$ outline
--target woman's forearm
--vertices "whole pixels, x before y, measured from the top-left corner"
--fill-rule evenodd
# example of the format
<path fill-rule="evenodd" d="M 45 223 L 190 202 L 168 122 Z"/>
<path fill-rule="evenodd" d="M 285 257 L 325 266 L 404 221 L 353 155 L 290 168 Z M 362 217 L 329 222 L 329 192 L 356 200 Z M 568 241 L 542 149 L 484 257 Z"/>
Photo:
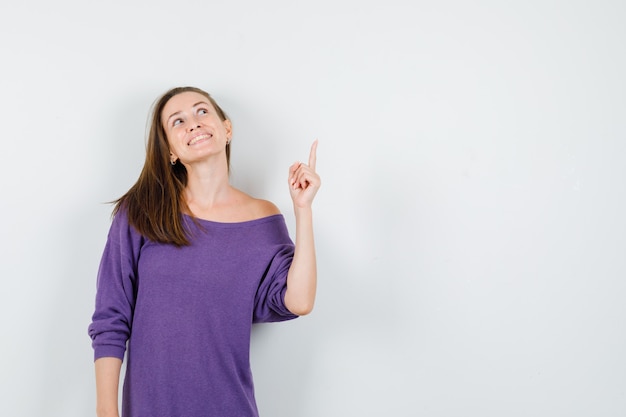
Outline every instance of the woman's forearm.
<path fill-rule="evenodd" d="M 95 360 L 96 390 L 97 400 L 96 411 L 98 417 L 119 417 L 118 402 L 119 379 L 122 361 L 120 359 L 111 357 L 105 357 Z"/>
<path fill-rule="evenodd" d="M 296 229 L 295 250 L 294 257 L 288 273 L 287 284 L 287 288 L 285 296 L 285 303 L 288 309 L 293 313 L 297 315 L 305 315 L 311 312 L 313 308 L 315 300 L 317 283 L 317 271 L 313 227 L 312 210 L 310 206 L 305 208 L 295 208 Z"/>

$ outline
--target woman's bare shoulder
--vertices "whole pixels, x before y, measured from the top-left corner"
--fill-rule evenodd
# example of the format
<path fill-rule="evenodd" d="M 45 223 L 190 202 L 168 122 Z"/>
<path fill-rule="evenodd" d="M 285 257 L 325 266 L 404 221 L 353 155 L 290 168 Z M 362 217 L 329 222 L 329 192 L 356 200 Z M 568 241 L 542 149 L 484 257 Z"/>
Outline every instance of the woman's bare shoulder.
<path fill-rule="evenodd" d="M 251 206 L 255 214 L 254 218 L 255 217 L 259 218 L 266 217 L 273 215 L 280 214 L 280 211 L 277 206 L 273 203 L 267 200 L 258 199 L 252 198 Z"/>
<path fill-rule="evenodd" d="M 241 193 L 239 197 L 243 207 L 245 207 L 249 215 L 245 217 L 256 218 L 262 218 L 281 213 L 277 206 L 273 203 L 271 201 L 255 198 L 243 192 L 239 191 Z"/>

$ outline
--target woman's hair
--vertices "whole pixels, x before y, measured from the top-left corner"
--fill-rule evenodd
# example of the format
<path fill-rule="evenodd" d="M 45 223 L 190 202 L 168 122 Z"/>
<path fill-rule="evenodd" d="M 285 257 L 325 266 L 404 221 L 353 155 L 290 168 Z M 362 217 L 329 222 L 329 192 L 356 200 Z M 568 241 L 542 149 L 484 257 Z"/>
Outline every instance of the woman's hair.
<path fill-rule="evenodd" d="M 182 220 L 182 213 L 189 210 L 184 200 L 182 192 L 187 183 L 187 171 L 182 163 L 171 164 L 169 145 L 162 121 L 162 112 L 164 107 L 171 98 L 178 94 L 185 92 L 194 92 L 205 96 L 213 106 L 222 121 L 228 120 L 227 115 L 207 92 L 195 87 L 177 87 L 168 91 L 154 102 L 151 121 L 146 147 L 146 157 L 143 169 L 136 183 L 131 187 L 127 193 L 114 202 L 113 216 L 122 209 L 126 211 L 129 223 L 140 233 L 147 238 L 156 242 L 169 243 L 179 246 L 184 246 L 189 244 L 187 233 Z M 230 167 L 230 144 L 226 144 L 227 167 Z"/>

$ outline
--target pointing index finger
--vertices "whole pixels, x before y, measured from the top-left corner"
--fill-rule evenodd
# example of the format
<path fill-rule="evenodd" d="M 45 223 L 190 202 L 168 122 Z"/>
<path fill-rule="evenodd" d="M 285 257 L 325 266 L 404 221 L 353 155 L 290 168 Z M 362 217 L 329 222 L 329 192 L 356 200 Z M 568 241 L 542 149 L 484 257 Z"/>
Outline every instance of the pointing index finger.
<path fill-rule="evenodd" d="M 314 171 L 315 171 L 316 163 L 316 153 L 318 142 L 317 138 L 313 143 L 311 147 L 309 159 L 309 167 Z"/>

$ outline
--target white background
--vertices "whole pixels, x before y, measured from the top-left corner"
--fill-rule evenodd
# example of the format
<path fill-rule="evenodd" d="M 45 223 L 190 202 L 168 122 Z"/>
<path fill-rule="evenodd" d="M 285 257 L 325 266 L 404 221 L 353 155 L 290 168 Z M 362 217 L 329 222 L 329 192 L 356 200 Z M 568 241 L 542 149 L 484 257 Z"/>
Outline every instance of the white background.
<path fill-rule="evenodd" d="M 306 160 L 311 141 L 319 137 L 318 168 L 324 182 L 315 204 L 320 285 L 314 314 L 289 323 L 256 327 L 253 336 L 252 358 L 261 415 L 271 417 L 418 416 L 626 416 L 626 52 L 626 3 L 619 1 L 292 1 L 49 1 L 3 2 L 0 8 L 1 233 L 0 272 L 0 414 L 8 416 L 90 416 L 95 404 L 91 346 L 86 330 L 92 313 L 96 271 L 109 226 L 110 204 L 134 183 L 143 164 L 145 129 L 149 108 L 158 95 L 173 86 L 194 85 L 209 90 L 234 120 L 232 183 L 253 195 L 274 201 L 294 225 L 286 182 L 288 166 L 296 159 Z"/>

